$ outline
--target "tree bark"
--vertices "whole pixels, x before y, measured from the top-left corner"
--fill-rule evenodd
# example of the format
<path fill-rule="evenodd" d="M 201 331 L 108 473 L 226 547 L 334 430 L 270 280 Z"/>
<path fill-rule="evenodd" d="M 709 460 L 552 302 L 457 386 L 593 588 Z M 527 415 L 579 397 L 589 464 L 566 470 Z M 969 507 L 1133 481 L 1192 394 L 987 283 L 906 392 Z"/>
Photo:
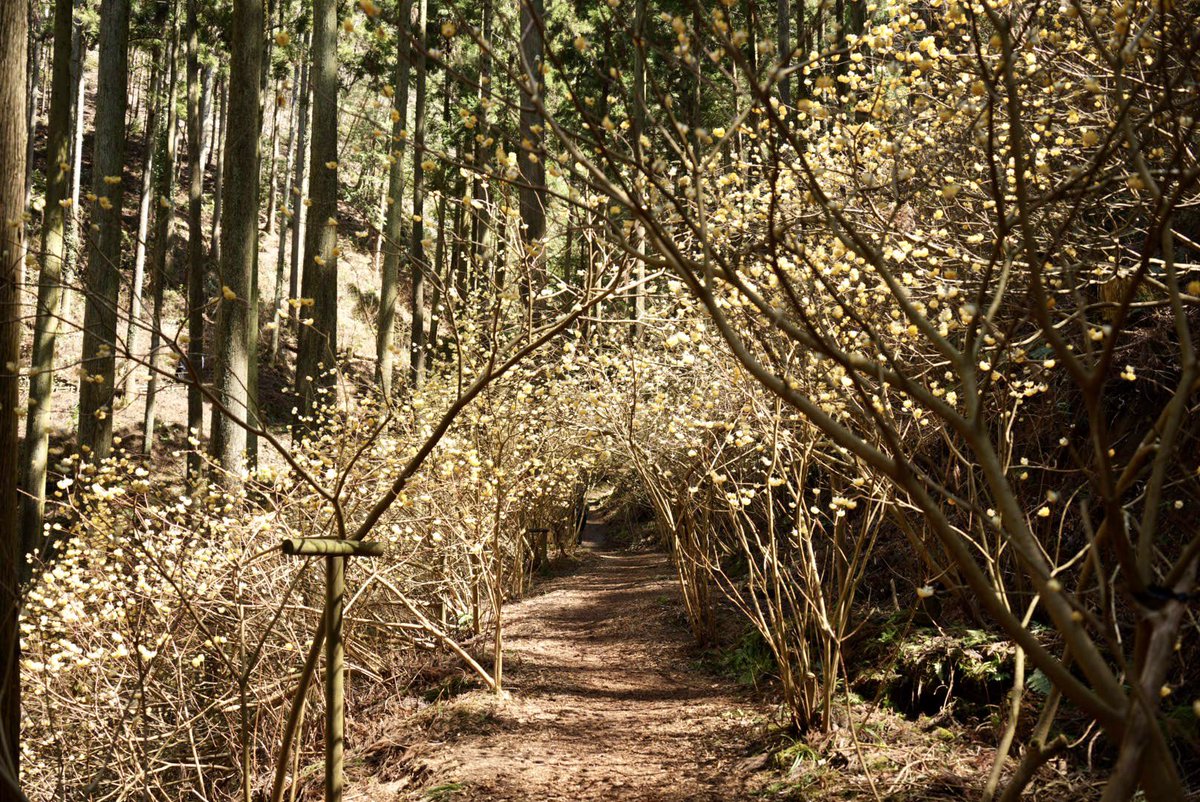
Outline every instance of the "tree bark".
<path fill-rule="evenodd" d="M 25 185 L 25 207 L 28 208 L 32 193 L 38 110 L 41 91 L 41 57 L 42 43 L 38 31 L 41 23 L 40 16 L 42 3 L 37 0 L 27 0 L 29 8 L 29 36 L 27 40 L 28 52 L 28 82 L 26 104 L 28 135 L 26 144 Z"/>
<path fill-rule="evenodd" d="M 46 508 L 46 475 L 49 456 L 50 410 L 54 388 L 54 348 L 59 335 L 62 300 L 62 268 L 66 253 L 66 204 L 68 197 L 67 171 L 71 164 L 71 68 L 72 0 L 54 0 L 54 52 L 52 85 L 50 89 L 50 116 L 46 147 L 46 213 L 42 221 L 42 272 L 37 284 L 37 305 L 34 329 L 34 344 L 29 373 L 29 413 L 25 423 L 22 529 L 24 536 L 22 554 L 36 552 L 41 548 L 43 515 Z"/>
<path fill-rule="evenodd" d="M 453 193 L 454 212 L 450 246 L 451 247 L 449 271 L 446 288 L 448 297 L 444 303 L 448 308 L 451 303 L 455 311 L 455 318 L 462 320 L 458 313 L 466 299 L 468 275 L 464 255 L 466 236 L 465 230 L 466 222 L 465 215 L 469 200 L 467 193 L 466 179 L 461 171 L 457 171 Z M 457 153 L 460 158 L 467 152 L 467 138 L 465 133 Z M 448 294 L 452 285 L 454 290 L 453 295 Z"/>
<path fill-rule="evenodd" d="M 169 48 L 169 68 L 165 97 L 167 112 L 166 135 L 163 140 L 162 168 L 159 172 L 155 194 L 159 197 L 155 213 L 155 226 L 150 257 L 150 277 L 153 295 L 152 306 L 151 340 L 149 353 L 150 371 L 146 392 L 142 452 L 146 456 L 150 456 L 153 450 L 156 422 L 156 404 L 161 360 L 158 355 L 162 344 L 162 312 L 165 284 L 172 271 L 168 269 L 168 258 L 174 233 L 174 197 L 177 144 L 176 130 L 178 118 L 175 96 L 178 76 L 177 61 L 178 40 L 173 12 L 171 21 L 172 39 Z"/>
<path fill-rule="evenodd" d="M 141 181 L 137 235 L 135 239 L 135 262 L 129 297 L 128 318 L 125 341 L 125 348 L 130 355 L 129 366 L 121 378 L 122 394 L 126 399 L 137 385 L 133 377 L 137 370 L 138 350 L 136 346 L 143 326 L 144 308 L 142 300 L 153 188 L 153 177 L 160 115 L 159 104 L 164 76 L 160 63 L 161 52 L 156 44 L 152 50 L 152 71 L 149 94 L 147 101 L 147 124 L 144 135 L 145 151 Z"/>
<path fill-rule="evenodd" d="M 326 400 L 319 391 L 333 387 L 337 348 L 337 193 L 338 187 L 337 20 L 335 0 L 314 0 L 312 44 L 312 87 L 314 100 L 310 165 L 311 205 L 311 222 L 306 231 L 302 289 L 303 297 L 312 300 L 310 325 L 300 325 L 296 374 L 296 390 L 301 418 L 309 418 Z"/>
<path fill-rule="evenodd" d="M 217 136 L 217 126 L 216 110 L 213 100 L 217 87 L 217 79 L 216 70 L 211 63 L 203 66 L 200 99 L 199 113 L 201 121 L 201 132 L 200 139 L 202 143 L 201 160 L 203 167 L 202 172 L 206 174 L 212 166 L 213 150 L 214 143 L 219 146 L 219 140 Z"/>
<path fill-rule="evenodd" d="M 258 198 L 260 159 L 260 110 L 264 11 L 262 0 L 234 0 L 230 73 L 228 83 L 227 129 L 222 161 L 226 190 L 220 233 L 222 243 L 219 270 L 222 296 L 218 307 L 215 334 L 216 358 L 215 391 L 223 410 L 213 405 L 211 432 L 211 452 L 222 473 L 219 480 L 227 486 L 240 485 L 248 436 L 244 427 L 250 411 L 250 371 L 252 327 L 257 325 L 254 307 L 253 274 L 258 245 Z"/>
<path fill-rule="evenodd" d="M 20 798 L 18 787 L 21 719 L 19 658 L 20 654 L 19 612 L 23 555 L 17 491 L 19 452 L 17 415 L 21 326 L 18 282 L 23 253 L 24 226 L 6 221 L 21 221 L 24 209 L 27 122 L 25 118 L 26 107 L 27 5 L 23 2 L 0 3 L 0 41 L 11 45 L 0 49 L 0 221 L 5 221 L 0 230 L 0 534 L 0 656 L 0 798 L 6 802 Z"/>
<path fill-rule="evenodd" d="M 86 78 L 84 66 L 86 56 L 87 44 L 84 37 L 82 23 L 75 23 L 72 34 L 71 75 L 73 96 L 75 109 L 73 125 L 71 187 L 70 228 L 77 228 L 74 223 L 78 221 L 81 189 L 82 160 L 85 126 Z"/>
<path fill-rule="evenodd" d="M 295 168 L 291 201 L 293 205 L 292 236 L 288 285 L 288 299 L 297 300 L 300 294 L 300 266 L 306 234 L 306 224 L 308 212 L 308 189 L 307 162 L 309 154 L 308 129 L 311 92 L 310 73 L 311 47 L 303 58 L 300 79 L 297 140 L 294 154 Z M 299 306 L 292 306 L 297 342 L 299 338 Z"/>
<path fill-rule="evenodd" d="M 227 108 L 229 93 L 229 81 L 222 79 L 217 82 L 217 98 L 218 116 L 213 130 L 215 139 L 211 145 L 216 153 L 215 172 L 216 170 L 213 200 L 213 209 L 210 225 L 209 239 L 212 250 L 212 260 L 214 264 L 220 264 L 222 241 L 220 234 L 220 227 L 222 223 L 222 213 L 225 178 L 224 164 L 226 153 L 225 143 L 228 120 Z"/>
<path fill-rule="evenodd" d="M 267 175 L 268 193 L 266 215 L 266 224 L 265 233 L 269 236 L 275 234 L 277 194 L 277 165 L 279 146 L 279 114 L 281 93 L 278 80 L 276 82 L 276 87 L 272 102 L 272 118 L 270 155 Z"/>
<path fill-rule="evenodd" d="M 94 192 L 98 199 L 92 218 L 94 237 L 89 251 L 85 277 L 85 305 L 79 419 L 80 447 L 89 450 L 89 459 L 102 459 L 108 456 L 112 443 L 112 409 L 114 398 L 115 353 L 118 317 L 119 274 L 121 263 L 121 216 L 127 94 L 130 0 L 102 0 L 99 33 L 99 63 L 93 164 Z"/>
<path fill-rule="evenodd" d="M 423 384 L 425 372 L 425 310 L 424 289 L 427 270 L 424 242 L 424 165 L 425 157 L 426 58 L 428 17 L 428 0 L 418 0 L 418 17 L 415 28 L 416 50 L 414 57 L 415 94 L 412 205 L 412 224 L 410 240 L 411 289 L 411 315 L 409 381 L 413 389 Z"/>
<path fill-rule="evenodd" d="M 545 283 L 545 265 L 544 240 L 546 228 L 544 153 L 542 147 L 541 116 L 535 105 L 535 99 L 540 102 L 544 84 L 541 80 L 542 74 L 544 5 L 543 0 L 520 0 L 521 49 L 520 122 L 521 146 L 517 149 L 521 178 L 519 197 L 521 221 L 522 260 L 526 268 L 522 286 L 532 322 L 538 319 L 539 295 Z"/>
<path fill-rule="evenodd" d="M 38 550 L 42 540 L 55 353 L 60 321 L 67 210 L 65 206 L 69 193 L 68 174 L 72 128 L 71 64 L 73 9 L 73 0 L 55 0 L 51 98 L 46 157 L 46 199 L 41 241 L 42 256 L 29 380 L 29 395 L 23 458 L 22 505 L 23 555 Z"/>
<path fill-rule="evenodd" d="M 187 0 L 185 37 L 187 42 L 187 111 L 189 182 L 188 205 L 188 257 L 187 261 L 188 317 L 187 369 L 190 382 L 188 389 L 188 430 L 190 442 L 187 461 L 187 481 L 190 488 L 195 488 L 200 480 L 202 465 L 199 443 L 203 432 L 203 399 L 199 385 L 204 367 L 204 290 L 205 248 L 202 227 L 202 206 L 204 167 L 203 119 L 201 97 L 201 77 L 198 54 L 197 8 L 199 0 Z"/>
<path fill-rule="evenodd" d="M 489 151 L 487 144 L 489 129 L 486 103 L 490 102 L 491 62 L 491 52 L 482 52 L 480 56 L 477 122 L 477 131 L 474 141 L 474 164 L 476 169 L 472 179 L 471 203 L 472 209 L 469 259 L 467 268 L 470 274 L 469 286 L 474 286 L 480 279 L 484 241 L 487 235 L 489 216 L 488 199 L 488 187 L 482 176 L 486 174 Z M 484 41 L 490 41 L 492 22 L 492 0 L 484 0 L 481 16 L 481 34 Z"/>
<path fill-rule="evenodd" d="M 634 68 L 634 107 L 632 116 L 633 122 L 635 147 L 640 154 L 642 147 L 640 139 L 647 126 L 648 110 L 646 106 L 646 53 L 645 30 L 647 9 L 645 0 L 637 0 L 635 15 Z M 634 290 L 634 321 L 630 331 L 632 339 L 639 343 L 644 337 L 645 297 L 645 288 L 642 283 L 645 278 L 645 236 L 643 226 L 635 224 L 633 231 L 634 248 L 640 256 L 635 256 L 634 268 L 638 283 Z"/>
<path fill-rule="evenodd" d="M 784 68 L 790 61 L 792 49 L 790 29 L 790 0 L 777 0 L 777 54 L 779 67 Z M 781 104 L 786 106 L 791 104 L 791 82 L 790 77 L 783 77 L 778 82 L 778 95 Z"/>
<path fill-rule="evenodd" d="M 426 356 L 427 363 L 435 357 L 439 334 L 441 311 L 447 300 L 446 294 L 452 275 L 446 260 L 446 223 L 447 193 L 450 189 L 445 175 L 438 188 L 436 210 L 437 227 L 434 256 L 432 263 L 433 282 Z M 448 80 L 444 80 L 442 91 L 441 127 L 443 131 L 450 131 L 450 111 L 452 95 L 452 86 Z"/>
<path fill-rule="evenodd" d="M 295 224 L 298 213 L 299 199 L 294 197 L 289 198 L 286 188 L 290 186 L 295 165 L 294 161 L 297 119 L 297 110 L 300 79 L 300 68 L 298 64 L 293 70 L 292 96 L 288 116 L 290 123 L 282 182 L 284 189 L 282 207 L 285 216 L 280 222 L 273 303 L 270 355 L 273 362 L 278 358 L 280 339 L 283 327 L 288 316 L 284 308 L 285 274 L 286 256 L 289 231 L 295 239 Z"/>
<path fill-rule="evenodd" d="M 383 258 L 381 274 L 380 308 L 376 344 L 376 379 L 384 396 L 390 397 L 394 368 L 395 332 L 395 310 L 403 234 L 404 156 L 409 95 L 411 46 L 411 0 L 400 0 L 398 30 L 398 50 L 392 85 L 397 88 L 389 148 L 390 161 L 384 230 L 380 233 L 383 241 Z"/>

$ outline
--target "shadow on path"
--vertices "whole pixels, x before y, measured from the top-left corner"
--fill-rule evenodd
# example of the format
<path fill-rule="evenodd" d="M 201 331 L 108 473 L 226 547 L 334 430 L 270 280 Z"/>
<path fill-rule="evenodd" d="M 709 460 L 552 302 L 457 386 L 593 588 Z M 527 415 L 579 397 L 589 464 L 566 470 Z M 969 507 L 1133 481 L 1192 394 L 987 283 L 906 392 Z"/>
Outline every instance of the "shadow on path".
<path fill-rule="evenodd" d="M 487 802 L 596 802 L 614 800 L 634 802 L 713 802 L 752 798 L 742 766 L 746 743 L 761 712 L 735 687 L 697 668 L 671 565 L 665 554 L 615 551 L 605 524 L 589 524 L 583 533 L 584 559 L 579 571 L 539 584 L 537 594 L 505 608 L 505 687 L 512 697 L 496 705 L 492 714 L 497 726 L 424 750 L 425 796 L 408 797 Z"/>

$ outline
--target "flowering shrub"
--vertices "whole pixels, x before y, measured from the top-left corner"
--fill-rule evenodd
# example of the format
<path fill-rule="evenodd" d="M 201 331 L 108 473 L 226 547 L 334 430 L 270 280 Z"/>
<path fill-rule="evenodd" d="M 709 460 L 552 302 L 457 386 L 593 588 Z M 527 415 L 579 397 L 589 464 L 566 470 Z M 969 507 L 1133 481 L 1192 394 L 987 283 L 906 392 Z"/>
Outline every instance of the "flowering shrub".
<path fill-rule="evenodd" d="M 22 620 L 27 717 L 25 722 L 26 782 L 31 798 L 56 798 L 70 787 L 104 797 L 146 792 L 165 798 L 232 796 L 245 760 L 256 786 L 273 764 L 285 709 L 324 599 L 321 572 L 277 550 L 282 538 L 326 535 L 361 518 L 430 433 L 431 421 L 456 395 L 455 383 L 432 380 L 402 407 L 389 409 L 369 400 L 328 410 L 324 426 L 301 439 L 290 455 L 295 467 L 263 465 L 234 493 L 212 482 L 191 494 L 154 478 L 141 461 L 123 452 L 100 464 L 67 458 L 54 497 L 54 546 L 31 584 Z M 456 423 L 369 537 L 386 545 L 384 558 L 350 562 L 347 638 L 356 694 L 370 695 L 369 685 L 403 688 L 417 667 L 413 646 L 430 647 L 457 633 L 468 636 L 495 619 L 496 605 L 522 588 L 532 564 L 530 529 L 554 526 L 565 543 L 581 488 L 595 461 L 585 436 L 563 414 L 555 385 L 534 369 L 498 382 Z M 308 729 L 305 748 L 318 749 L 320 733 Z"/>

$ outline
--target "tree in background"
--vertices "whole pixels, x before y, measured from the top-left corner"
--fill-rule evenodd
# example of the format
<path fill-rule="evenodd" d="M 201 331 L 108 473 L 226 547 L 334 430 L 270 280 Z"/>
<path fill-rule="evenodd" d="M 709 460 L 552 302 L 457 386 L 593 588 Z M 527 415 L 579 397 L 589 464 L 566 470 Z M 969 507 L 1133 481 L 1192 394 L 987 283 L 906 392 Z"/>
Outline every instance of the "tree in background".
<path fill-rule="evenodd" d="M 177 166 L 177 142 L 178 106 L 176 100 L 178 77 L 178 54 L 179 36 L 176 15 L 173 11 L 170 17 L 170 43 L 168 49 L 168 74 L 164 101 L 167 107 L 167 123 L 161 145 L 160 167 L 155 187 L 154 230 L 149 259 L 149 278 L 152 290 L 152 306 L 150 326 L 149 370 L 143 420 L 143 457 L 153 454 L 157 416 L 157 397 L 163 360 L 163 309 L 166 286 L 172 275 L 169 255 L 172 249 L 176 206 L 174 198 Z"/>
<path fill-rule="evenodd" d="M 411 286 L 411 323 L 409 357 L 409 387 L 419 387 L 425 379 L 427 354 L 426 345 L 425 288 L 429 270 L 427 259 L 427 237 L 425 231 L 425 177 L 437 165 L 426 151 L 426 131 L 429 16 L 429 0 L 417 0 L 417 11 L 413 35 L 415 51 L 412 58 L 412 69 L 415 82 L 413 146 L 412 218 L 409 251 Z"/>
<path fill-rule="evenodd" d="M 338 79 L 336 3 L 332 0 L 314 0 L 311 62 L 313 102 L 311 154 L 309 170 L 310 192 L 303 264 L 301 294 L 312 303 L 301 311 L 295 384 L 301 421 L 310 416 L 327 400 L 320 391 L 334 386 L 337 350 L 338 256 L 337 235 L 338 211 Z"/>
<path fill-rule="evenodd" d="M 0 550 L 0 736 L 0 800 L 16 802 L 21 797 L 18 787 L 21 727 L 20 631 L 18 617 L 20 608 L 23 553 L 18 496 L 19 455 L 18 426 L 19 372 L 21 319 L 20 314 L 19 279 L 24 252 L 23 243 L 27 139 L 26 110 L 26 68 L 27 6 L 25 2 L 0 3 L 0 41 L 7 45 L 0 49 L 0 236 Z"/>
<path fill-rule="evenodd" d="M 401 257 L 403 253 L 403 222 L 405 171 L 404 155 L 407 138 L 406 130 L 409 98 L 411 44 L 412 38 L 410 26 L 411 0 L 400 0 L 396 23 L 397 52 L 391 86 L 394 93 L 394 104 L 390 114 L 391 122 L 390 137 L 387 141 L 388 161 L 389 165 L 386 192 L 386 208 L 384 228 L 381 233 L 383 253 L 380 283 L 380 307 L 376 345 L 376 378 L 384 394 L 390 396 L 394 371 L 395 339 L 395 320 Z"/>
<path fill-rule="evenodd" d="M 205 368 L 204 332 L 206 253 L 203 231 L 202 213 L 205 149 L 199 42 L 199 0 L 187 0 L 184 38 L 186 43 L 187 119 L 187 153 L 189 176 L 188 203 L 187 286 L 187 309 L 186 372 L 189 377 L 187 427 L 190 444 L 187 461 L 188 484 L 193 487 L 199 483 L 202 464 L 199 442 L 202 435 L 204 410 L 200 384 Z"/>
<path fill-rule="evenodd" d="M 213 406 L 211 451 L 223 474 L 223 482 L 240 483 L 247 443 L 246 430 L 241 422 L 248 417 L 254 399 L 250 398 L 250 360 L 258 355 L 250 349 L 253 341 L 251 327 L 258 327 L 254 280 L 258 246 L 260 143 L 260 77 L 262 70 L 264 9 L 261 0 L 235 0 L 233 20 L 233 37 L 229 85 L 229 125 L 224 146 L 225 195 L 220 235 L 223 241 L 219 277 L 222 284 L 215 331 L 216 355 L 215 391 L 219 402 Z"/>
<path fill-rule="evenodd" d="M 66 246 L 66 226 L 70 201 L 69 171 L 73 104 L 71 75 L 73 0 L 55 0 L 51 101 L 46 153 L 47 184 L 41 243 L 41 273 L 38 281 L 35 323 L 23 457 L 22 506 L 23 553 L 35 552 L 42 540 L 50 429 L 52 418 L 53 382 L 57 339 L 60 328 Z"/>
<path fill-rule="evenodd" d="M 521 227 L 522 259 L 525 264 L 523 293 L 530 310 L 531 320 L 536 320 L 540 295 L 546 283 L 545 268 L 546 203 L 544 149 L 542 144 L 543 122 L 538 108 L 545 103 L 543 72 L 543 27 L 545 23 L 544 5 L 541 0 L 520 0 L 520 145 L 517 151 L 521 180 L 519 195 Z"/>
<path fill-rule="evenodd" d="M 83 350 L 80 381 L 79 444 L 98 460 L 107 457 L 112 445 L 115 392 L 119 284 L 122 259 L 122 234 L 121 219 L 124 167 L 126 111 L 128 94 L 128 41 L 131 0 L 102 0 L 100 11 L 98 81 L 93 159 L 93 185 L 92 236 L 87 258 Z"/>

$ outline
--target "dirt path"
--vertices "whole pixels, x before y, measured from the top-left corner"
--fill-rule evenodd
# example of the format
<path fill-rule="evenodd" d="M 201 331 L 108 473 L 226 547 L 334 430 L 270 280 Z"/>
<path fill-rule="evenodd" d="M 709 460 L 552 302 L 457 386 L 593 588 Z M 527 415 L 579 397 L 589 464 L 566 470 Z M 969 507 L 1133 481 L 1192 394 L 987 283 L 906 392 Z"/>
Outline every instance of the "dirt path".
<path fill-rule="evenodd" d="M 755 721 L 761 721 L 761 712 L 739 689 L 694 666 L 695 656 L 681 614 L 671 565 L 664 555 L 608 551 L 594 542 L 579 572 L 541 584 L 531 597 L 507 607 L 505 684 L 512 697 L 482 714 L 484 733 L 467 732 L 421 749 L 422 791 L 402 798 L 520 802 L 626 800 L 630 802 L 698 802 L 749 798 L 746 745 Z M 603 536 L 601 527 L 589 527 L 588 536 Z"/>

